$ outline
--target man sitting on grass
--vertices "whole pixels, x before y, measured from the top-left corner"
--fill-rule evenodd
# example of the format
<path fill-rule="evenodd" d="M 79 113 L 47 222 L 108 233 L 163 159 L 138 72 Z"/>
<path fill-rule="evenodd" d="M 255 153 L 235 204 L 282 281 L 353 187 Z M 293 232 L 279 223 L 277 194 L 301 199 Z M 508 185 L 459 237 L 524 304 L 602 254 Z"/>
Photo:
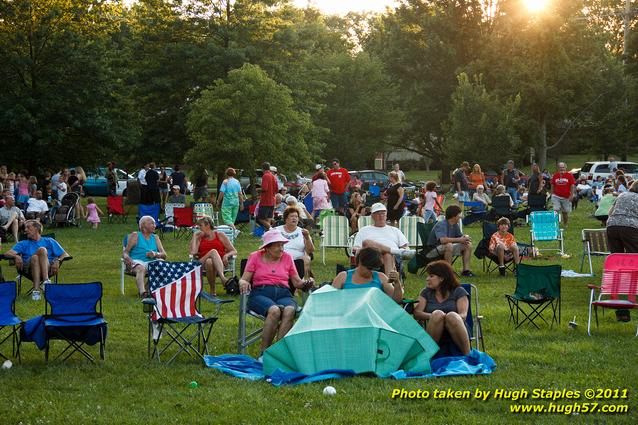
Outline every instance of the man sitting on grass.
<path fill-rule="evenodd" d="M 509 218 L 503 217 L 497 221 L 498 229 L 492 236 L 489 243 L 489 250 L 491 254 L 498 257 L 499 265 L 499 274 L 504 277 L 506 273 L 505 260 L 509 261 L 509 260 L 513 259 L 515 264 L 519 264 L 520 260 L 519 252 L 517 244 L 513 234 L 508 232 L 510 225 Z"/>
<path fill-rule="evenodd" d="M 41 288 L 50 283 L 49 277 L 54 276 L 58 271 L 60 264 L 65 258 L 69 256 L 55 239 L 41 236 L 42 224 L 36 220 L 28 220 L 25 224 L 25 231 L 28 238 L 15 244 L 5 255 L 14 259 L 16 268 L 20 274 L 33 281 L 34 287 L 32 294 L 32 300 L 37 301 L 41 298 Z"/>

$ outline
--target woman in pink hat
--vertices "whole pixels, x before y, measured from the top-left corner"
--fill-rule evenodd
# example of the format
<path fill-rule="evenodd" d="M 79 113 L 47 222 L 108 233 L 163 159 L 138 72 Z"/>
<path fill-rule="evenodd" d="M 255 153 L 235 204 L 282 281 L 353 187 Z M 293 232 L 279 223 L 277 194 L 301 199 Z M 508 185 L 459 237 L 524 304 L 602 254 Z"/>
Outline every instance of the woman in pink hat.
<path fill-rule="evenodd" d="M 263 243 L 258 251 L 252 253 L 249 257 L 243 274 L 239 282 L 241 294 L 249 294 L 248 303 L 248 309 L 253 311 L 265 317 L 261 348 L 262 352 L 271 345 L 276 333 L 280 340 L 292 327 L 297 308 L 297 304 L 292 295 L 291 289 L 312 286 L 315 282 L 311 279 L 304 281 L 299 277 L 291 256 L 283 250 L 283 245 L 289 241 L 278 231 L 273 229 L 263 234 Z"/>

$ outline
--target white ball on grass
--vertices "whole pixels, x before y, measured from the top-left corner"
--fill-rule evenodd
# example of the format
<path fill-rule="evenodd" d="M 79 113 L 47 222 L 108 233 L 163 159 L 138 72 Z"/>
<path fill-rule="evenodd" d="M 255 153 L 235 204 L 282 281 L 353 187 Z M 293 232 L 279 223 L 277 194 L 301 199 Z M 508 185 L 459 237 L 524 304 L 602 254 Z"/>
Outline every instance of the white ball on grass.
<path fill-rule="evenodd" d="M 330 386 L 326 386 L 323 390 L 323 394 L 331 396 L 336 395 L 336 390 L 334 387 Z"/>
<path fill-rule="evenodd" d="M 2 365 L 2 368 L 5 369 L 10 369 L 12 366 L 13 365 L 11 361 L 7 359 Z"/>

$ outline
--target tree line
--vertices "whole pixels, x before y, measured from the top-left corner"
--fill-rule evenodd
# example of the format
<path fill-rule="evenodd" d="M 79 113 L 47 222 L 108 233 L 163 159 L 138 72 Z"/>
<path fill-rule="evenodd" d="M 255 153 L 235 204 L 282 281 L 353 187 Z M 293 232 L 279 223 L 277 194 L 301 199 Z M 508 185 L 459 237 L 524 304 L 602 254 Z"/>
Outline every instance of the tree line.
<path fill-rule="evenodd" d="M 607 0 L 557 0 L 548 2 L 547 9 L 532 15 L 519 0 L 403 0 L 384 14 L 328 16 L 313 8 L 298 9 L 286 0 L 140 0 L 128 7 L 120 1 L 90 0 L 0 0 L 0 145 L 4 164 L 33 172 L 58 166 L 103 164 L 109 160 L 132 166 L 151 160 L 168 164 L 181 163 L 219 171 L 229 166 L 253 171 L 265 159 L 290 172 L 309 170 L 311 163 L 336 157 L 353 169 L 370 166 L 376 152 L 402 147 L 432 159 L 436 165 L 451 166 L 468 159 L 496 169 L 507 159 L 528 159 L 531 148 L 542 167 L 554 152 L 587 152 L 597 156 L 613 153 L 624 156 L 638 148 L 638 45 L 636 9 L 623 10 L 624 2 Z M 625 22 L 630 30 L 624 38 Z"/>

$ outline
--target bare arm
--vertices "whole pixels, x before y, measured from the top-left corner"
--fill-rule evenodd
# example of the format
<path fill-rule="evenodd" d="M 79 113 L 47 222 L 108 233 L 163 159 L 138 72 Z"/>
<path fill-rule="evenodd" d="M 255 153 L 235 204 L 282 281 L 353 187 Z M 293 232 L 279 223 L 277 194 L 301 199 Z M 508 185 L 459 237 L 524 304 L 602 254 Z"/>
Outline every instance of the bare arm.
<path fill-rule="evenodd" d="M 398 198 L 397 202 L 394 207 L 395 210 L 398 209 L 403 201 L 404 193 L 405 191 L 403 187 L 399 187 L 397 191 L 398 193 Z"/>
<path fill-rule="evenodd" d="M 241 295 L 250 293 L 250 286 L 253 275 L 253 273 L 251 272 L 245 271 L 239 281 Z"/>
<path fill-rule="evenodd" d="M 427 313 L 424 311 L 426 307 L 427 301 L 424 297 L 420 296 L 419 296 L 417 305 L 416 306 L 413 314 L 415 319 L 418 320 L 422 321 L 429 320 L 431 316 L 431 313 Z"/>
<path fill-rule="evenodd" d="M 123 257 L 128 267 L 132 264 L 132 260 L 130 256 L 130 252 L 132 248 L 136 245 L 138 240 L 138 236 L 137 232 L 134 232 L 129 235 L 127 244 L 124 250 Z"/>
<path fill-rule="evenodd" d="M 190 245 L 189 249 L 190 255 L 195 256 L 198 254 L 201 236 L 202 232 L 197 232 L 199 233 L 194 233 L 191 239 Z"/>
<path fill-rule="evenodd" d="M 469 307 L 469 304 L 468 297 L 464 296 L 460 298 L 459 298 L 456 303 L 456 309 L 458 314 L 465 320 L 467 319 L 467 315 Z"/>
<path fill-rule="evenodd" d="M 162 244 L 161 240 L 158 235 L 153 235 L 155 238 L 158 249 L 158 252 L 156 253 L 154 258 L 165 259 L 167 258 L 167 255 Z"/>
<path fill-rule="evenodd" d="M 302 233 L 304 240 L 304 249 L 307 254 L 310 254 L 314 252 L 314 245 L 312 239 L 308 230 L 306 229 L 302 229 Z"/>
<path fill-rule="evenodd" d="M 345 272 L 341 272 L 333 279 L 332 286 L 336 289 L 342 289 L 345 282 L 346 276 L 346 272 L 344 271 Z"/>
<path fill-rule="evenodd" d="M 400 280 L 400 274 L 396 271 L 391 271 L 387 277 L 384 273 L 379 272 L 378 275 L 384 290 L 384 292 L 396 302 L 401 303 L 403 299 L 403 287 Z"/>
<path fill-rule="evenodd" d="M 224 256 L 226 259 L 230 257 L 235 256 L 237 255 L 237 251 L 229 239 L 226 235 L 226 234 L 220 232 L 216 234 L 218 235 L 218 236 L 221 240 L 224 246 L 225 250 L 226 251 Z"/>

